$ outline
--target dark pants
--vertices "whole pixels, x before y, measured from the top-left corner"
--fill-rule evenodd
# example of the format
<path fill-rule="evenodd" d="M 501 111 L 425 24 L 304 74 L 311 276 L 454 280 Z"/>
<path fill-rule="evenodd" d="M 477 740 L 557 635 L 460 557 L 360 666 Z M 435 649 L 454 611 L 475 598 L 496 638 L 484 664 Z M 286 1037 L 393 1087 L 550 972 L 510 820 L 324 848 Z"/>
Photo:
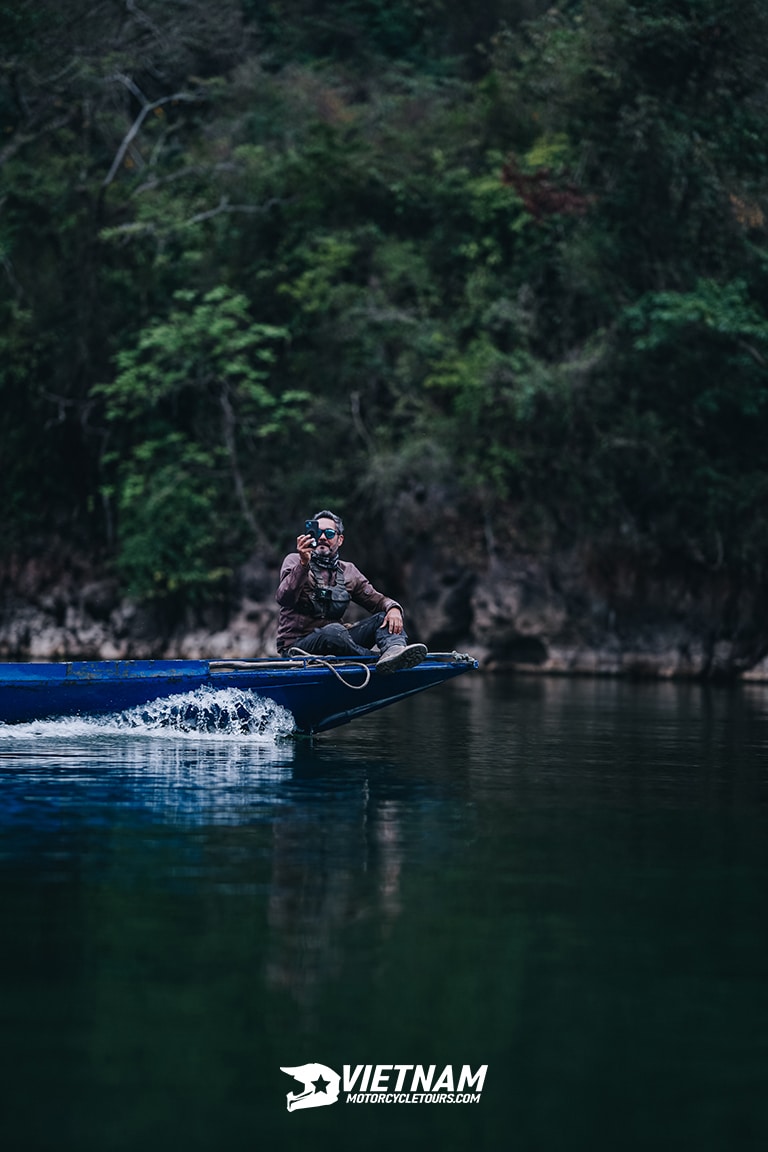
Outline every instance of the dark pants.
<path fill-rule="evenodd" d="M 374 643 L 381 653 L 393 646 L 401 647 L 408 643 L 405 631 L 393 635 L 383 624 L 386 613 L 381 611 L 348 628 L 339 622 L 329 623 L 296 640 L 289 648 L 296 647 L 308 653 L 319 655 L 346 655 L 371 656 Z"/>

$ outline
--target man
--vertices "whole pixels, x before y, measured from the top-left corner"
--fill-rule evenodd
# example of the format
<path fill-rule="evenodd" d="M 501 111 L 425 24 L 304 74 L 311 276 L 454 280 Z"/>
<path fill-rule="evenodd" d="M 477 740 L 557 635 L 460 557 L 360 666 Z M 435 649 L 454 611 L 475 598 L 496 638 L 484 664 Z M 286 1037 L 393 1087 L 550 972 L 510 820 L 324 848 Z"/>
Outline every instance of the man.
<path fill-rule="evenodd" d="M 422 644 L 409 644 L 404 629 L 402 608 L 397 602 L 378 592 L 356 566 L 339 558 L 339 551 L 344 538 L 344 527 L 340 518 L 327 509 L 315 514 L 316 532 L 297 536 L 297 551 L 288 555 L 283 562 L 276 598 L 280 606 L 277 637 L 278 653 L 285 655 L 294 648 L 316 655 L 369 656 L 375 643 L 380 653 L 376 666 L 377 672 L 391 672 L 416 665 L 425 658 L 428 649 Z M 341 621 L 351 601 L 372 613 L 367 619 L 347 627 Z"/>

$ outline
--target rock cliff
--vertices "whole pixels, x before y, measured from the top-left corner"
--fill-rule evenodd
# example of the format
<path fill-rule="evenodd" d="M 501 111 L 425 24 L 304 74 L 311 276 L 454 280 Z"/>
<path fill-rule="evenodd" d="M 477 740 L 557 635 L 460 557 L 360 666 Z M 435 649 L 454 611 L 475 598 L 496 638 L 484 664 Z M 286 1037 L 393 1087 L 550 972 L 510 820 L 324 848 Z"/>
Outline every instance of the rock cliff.
<path fill-rule="evenodd" d="M 397 592 L 406 606 L 409 633 L 436 651 L 470 650 L 486 668 L 541 673 L 676 678 L 737 678 L 768 680 L 768 620 L 766 588 L 702 570 L 674 571 L 632 559 L 603 558 L 574 549 L 542 555 L 512 550 L 470 563 L 428 546 L 414 553 L 389 584 L 382 578 L 381 587 Z M 173 613 L 160 604 L 141 605 L 121 597 L 115 580 L 72 567 L 56 577 L 29 564 L 4 579 L 0 615 L 0 658 L 7 660 L 248 657 L 274 654 L 276 561 L 254 558 L 238 570 L 227 600 L 196 612 Z"/>

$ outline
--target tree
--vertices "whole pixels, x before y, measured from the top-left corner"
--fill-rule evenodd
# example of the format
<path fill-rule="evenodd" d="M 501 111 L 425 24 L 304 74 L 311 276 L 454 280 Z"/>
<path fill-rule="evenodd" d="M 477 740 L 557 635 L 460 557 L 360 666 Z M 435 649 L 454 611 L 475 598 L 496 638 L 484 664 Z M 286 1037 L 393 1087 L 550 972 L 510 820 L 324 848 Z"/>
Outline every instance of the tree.
<path fill-rule="evenodd" d="M 129 346 L 116 354 L 117 373 L 112 381 L 93 387 L 92 397 L 104 400 L 106 419 L 113 430 L 106 462 L 116 470 L 116 480 L 106 487 L 106 496 L 117 498 L 119 563 L 134 593 L 142 595 L 176 592 L 218 579 L 230 569 L 220 558 L 242 550 L 244 526 L 258 544 L 266 543 L 258 518 L 273 487 L 267 478 L 277 449 L 303 424 L 307 392 L 271 390 L 270 379 L 276 356 L 273 346 L 285 337 L 285 330 L 251 321 L 247 299 L 221 285 L 199 297 L 190 290 L 177 290 L 169 315 L 152 320 Z"/>

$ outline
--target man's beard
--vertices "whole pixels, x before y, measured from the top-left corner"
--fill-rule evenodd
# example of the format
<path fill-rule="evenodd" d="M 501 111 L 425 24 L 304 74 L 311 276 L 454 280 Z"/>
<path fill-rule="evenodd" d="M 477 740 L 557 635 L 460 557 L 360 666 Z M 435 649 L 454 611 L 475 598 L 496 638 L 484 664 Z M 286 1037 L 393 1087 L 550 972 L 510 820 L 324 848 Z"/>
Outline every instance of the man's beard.
<path fill-rule="evenodd" d="M 310 560 L 310 567 L 318 568 L 324 570 L 334 570 L 338 567 L 339 561 L 338 551 L 329 552 L 325 554 L 314 551 Z"/>

